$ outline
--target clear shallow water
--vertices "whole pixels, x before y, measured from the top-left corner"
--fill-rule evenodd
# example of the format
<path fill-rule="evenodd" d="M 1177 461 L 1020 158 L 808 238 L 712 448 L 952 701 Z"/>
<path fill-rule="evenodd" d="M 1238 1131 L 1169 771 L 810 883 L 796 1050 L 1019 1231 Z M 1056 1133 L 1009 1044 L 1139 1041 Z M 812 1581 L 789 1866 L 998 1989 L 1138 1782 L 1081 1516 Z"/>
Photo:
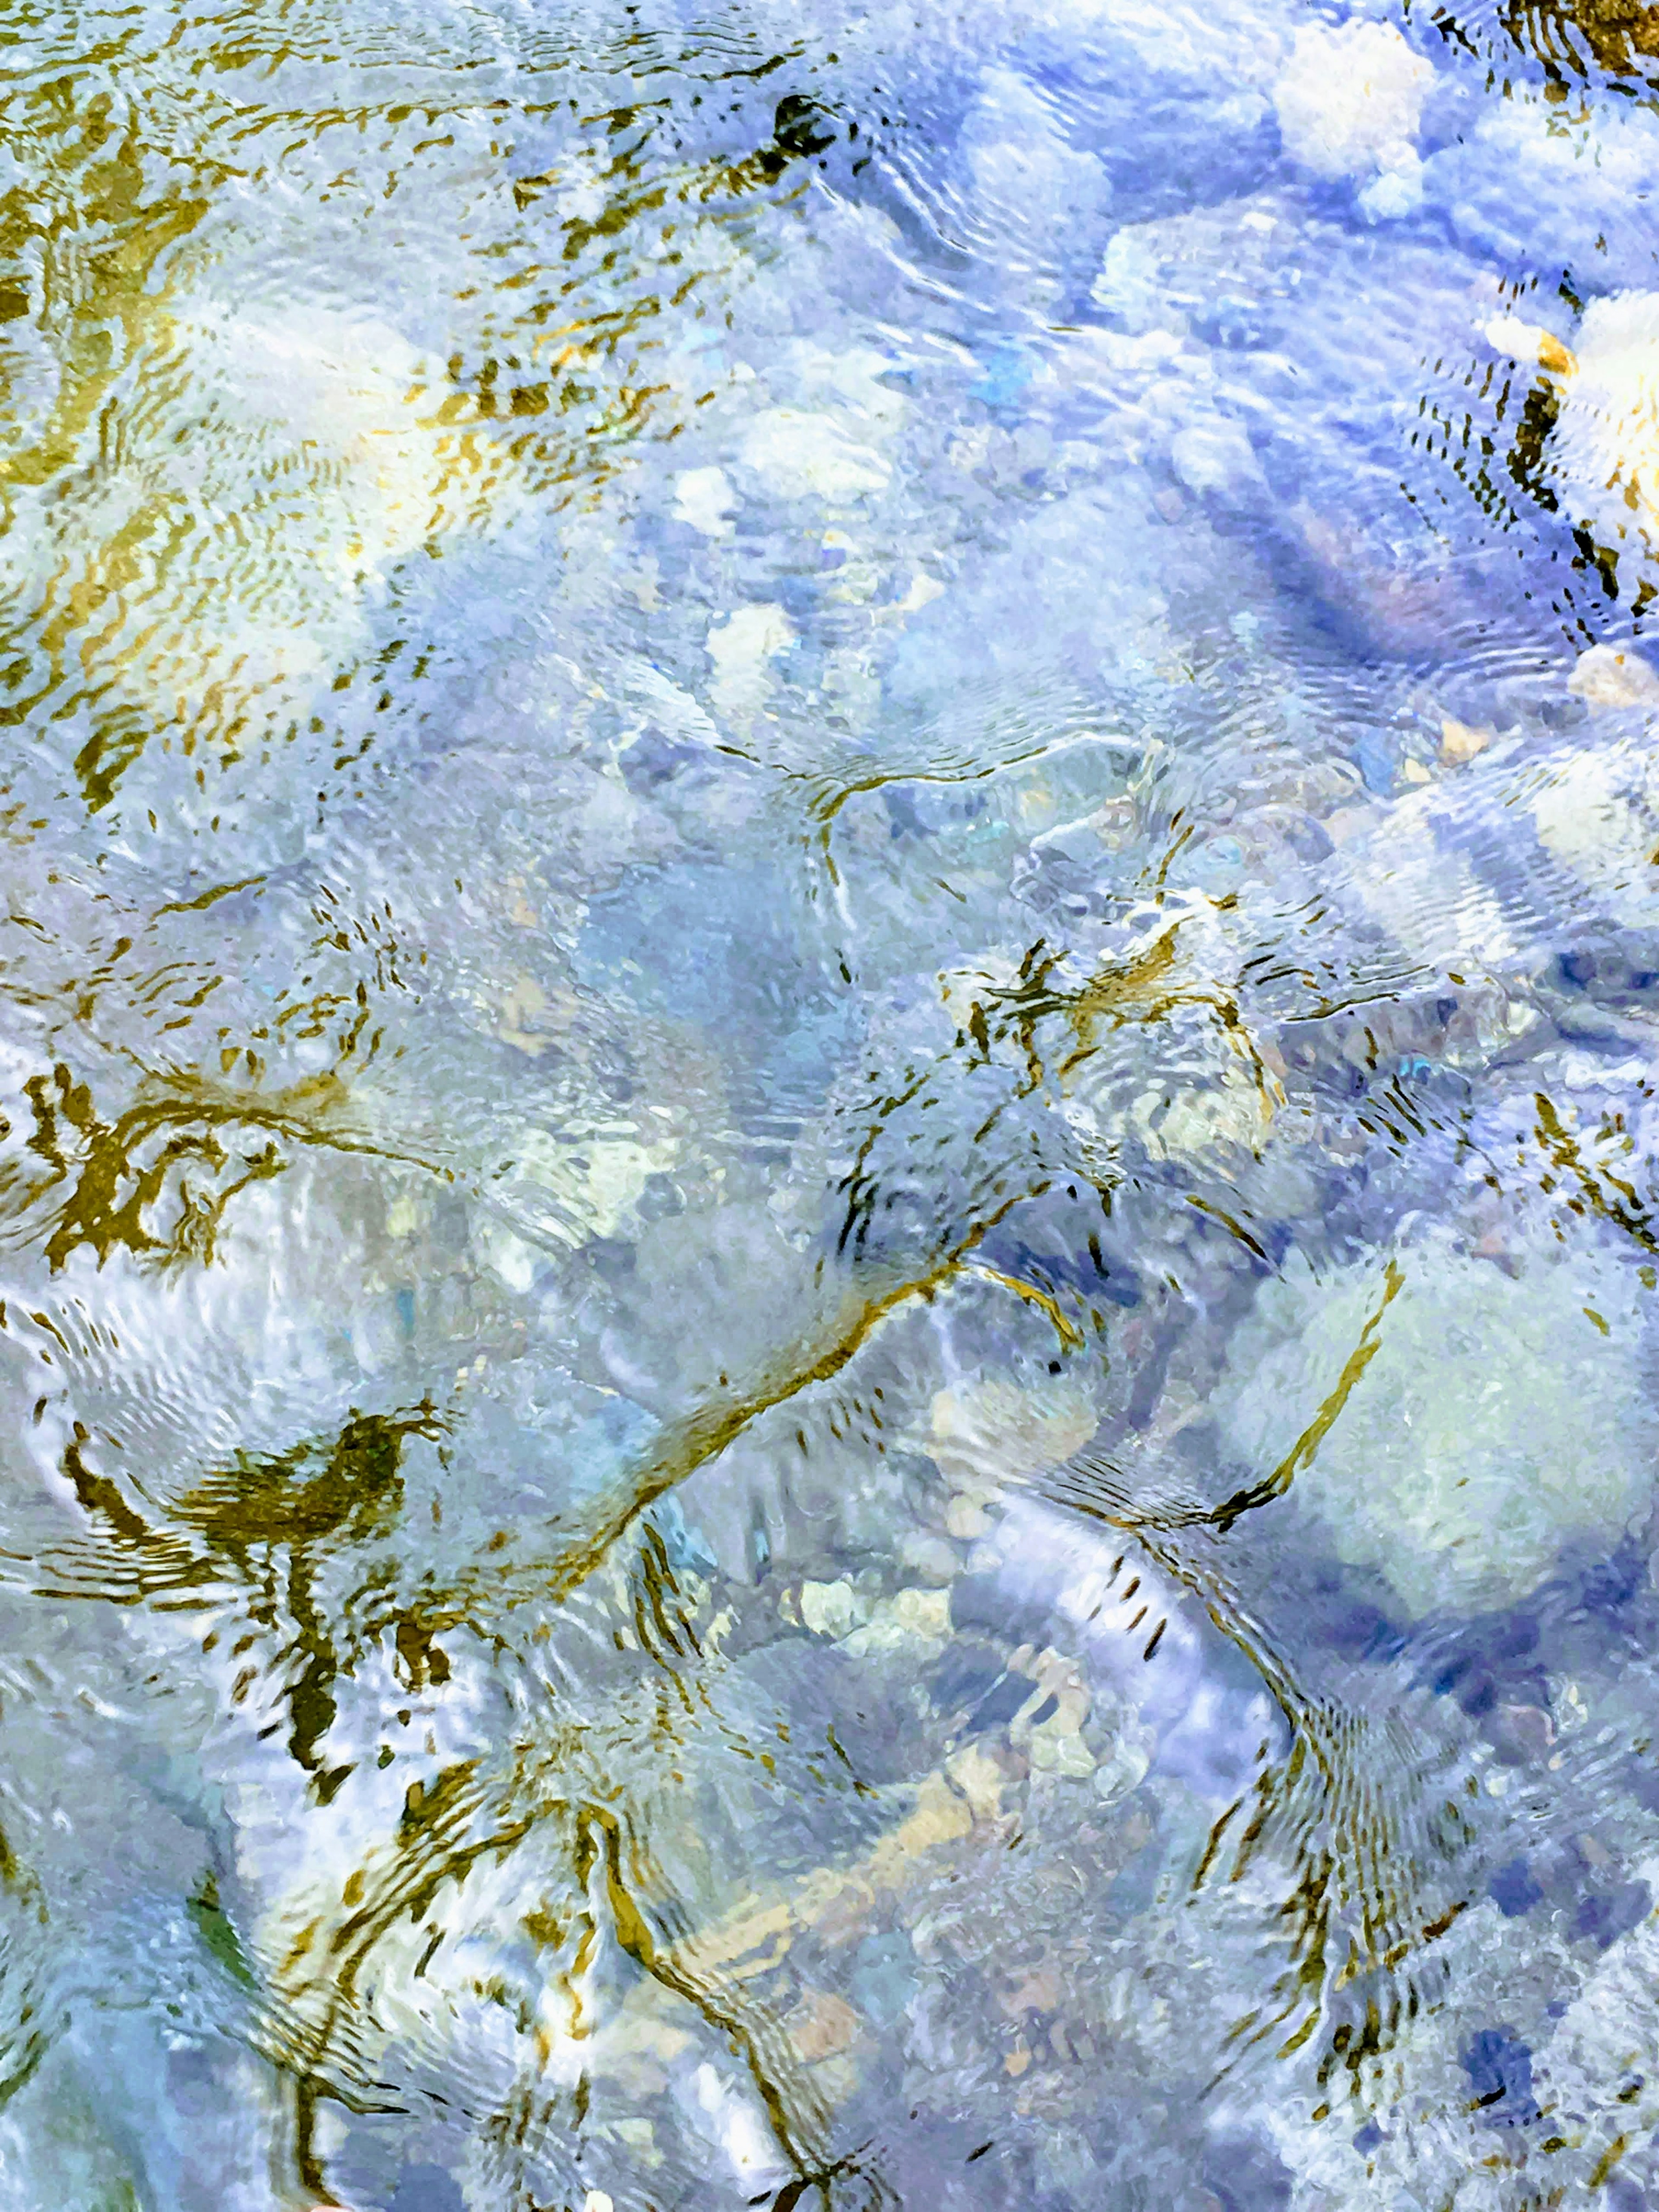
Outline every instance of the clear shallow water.
<path fill-rule="evenodd" d="M 1655 1750 L 1656 673 L 1640 624 L 1659 584 L 1659 40 L 1650 9 L 1333 15 L 1273 6 L 1079 5 L 792 9 L 12 10 L 5 45 L 3 791 L 0 1353 L 0 2204 L 89 2212 L 702 2207 L 1508 2208 L 1659 2201 L 1659 1764 Z"/>

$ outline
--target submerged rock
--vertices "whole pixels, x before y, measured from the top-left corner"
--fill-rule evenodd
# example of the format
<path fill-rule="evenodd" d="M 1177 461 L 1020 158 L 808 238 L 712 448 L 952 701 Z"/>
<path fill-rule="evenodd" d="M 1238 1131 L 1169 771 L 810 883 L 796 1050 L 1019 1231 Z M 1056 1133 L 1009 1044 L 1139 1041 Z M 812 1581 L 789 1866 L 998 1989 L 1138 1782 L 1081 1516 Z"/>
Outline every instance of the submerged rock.
<path fill-rule="evenodd" d="M 1289 63 L 1274 87 L 1273 99 L 1285 149 L 1299 164 L 1323 178 L 1367 178 L 1379 172 L 1402 177 L 1419 166 L 1415 141 L 1425 97 L 1434 79 L 1433 67 L 1413 50 L 1394 25 L 1352 21 L 1334 29 L 1312 24 L 1298 30 Z"/>
<path fill-rule="evenodd" d="M 1252 1317 L 1235 1339 L 1212 1406 L 1231 1449 L 1258 1466 L 1280 1461 L 1349 1361 L 1364 1358 L 1358 1380 L 1292 1489 L 1293 1502 L 1310 1516 L 1306 1540 L 1380 1574 L 1414 1613 L 1505 1605 L 1534 1589 L 1574 1538 L 1611 1548 L 1650 1498 L 1651 1455 L 1659 1437 L 1645 1391 L 1650 1300 L 1633 1267 L 1583 1237 L 1561 1246 L 1534 1232 L 1519 1249 L 1525 1260 L 1511 1274 L 1433 1233 L 1396 1247 L 1392 1260 L 1401 1285 L 1376 1326 L 1374 1352 L 1363 1358 L 1364 1332 L 1383 1289 L 1380 1261 L 1316 1275 L 1303 1269 L 1261 1289 Z"/>
<path fill-rule="evenodd" d="M 1568 690 L 1594 707 L 1621 708 L 1659 705 L 1659 672 L 1644 655 L 1632 649 L 1621 650 L 1607 645 L 1598 645 L 1580 654 L 1569 679 Z"/>

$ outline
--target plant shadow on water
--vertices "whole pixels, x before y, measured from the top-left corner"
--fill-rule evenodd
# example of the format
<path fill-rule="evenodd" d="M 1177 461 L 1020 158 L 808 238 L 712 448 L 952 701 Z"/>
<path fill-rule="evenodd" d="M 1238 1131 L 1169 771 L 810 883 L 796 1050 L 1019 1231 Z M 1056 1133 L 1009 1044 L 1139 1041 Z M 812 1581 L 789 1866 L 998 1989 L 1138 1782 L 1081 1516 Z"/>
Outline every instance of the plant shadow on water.
<path fill-rule="evenodd" d="M 1659 15 L 1644 5 L 1132 7 L 1109 0 L 865 9 L 264 4 L 181 17 L 80 4 L 8 26 L 0 263 L 0 477 L 9 578 L 0 672 L 0 2212 L 660 2212 L 691 2206 L 1241 2212 L 1659 2205 L 1659 1500 L 1657 650 L 1644 633 L 1659 586 Z"/>

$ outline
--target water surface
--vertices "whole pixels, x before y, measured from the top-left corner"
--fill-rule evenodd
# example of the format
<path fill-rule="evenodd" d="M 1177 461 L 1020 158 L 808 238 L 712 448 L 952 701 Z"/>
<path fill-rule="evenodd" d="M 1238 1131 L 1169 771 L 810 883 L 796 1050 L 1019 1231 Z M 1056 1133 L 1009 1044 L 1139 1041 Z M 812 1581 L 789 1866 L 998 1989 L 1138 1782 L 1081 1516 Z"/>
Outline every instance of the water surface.
<path fill-rule="evenodd" d="M 69 2212 L 1344 2212 L 1658 2205 L 1659 1098 L 1659 14 L 1589 0 L 1487 9 L 1089 0 L 817 6 L 205 4 L 13 7 L 5 16 L 0 459 L 8 594 L 0 675 L 0 2207 Z"/>

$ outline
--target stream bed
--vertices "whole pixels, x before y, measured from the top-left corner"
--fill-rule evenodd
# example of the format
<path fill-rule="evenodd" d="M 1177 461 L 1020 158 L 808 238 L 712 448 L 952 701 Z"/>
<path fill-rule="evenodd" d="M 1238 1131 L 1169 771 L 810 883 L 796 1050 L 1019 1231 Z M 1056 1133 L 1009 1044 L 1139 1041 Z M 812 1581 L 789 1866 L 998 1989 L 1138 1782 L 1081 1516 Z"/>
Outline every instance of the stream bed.
<path fill-rule="evenodd" d="M 1631 0 L 1318 8 L 1289 0 L 363 0 L 16 1 L 0 15 L 0 2212 L 1510 2212 L 1659 2207 L 1659 645 L 1643 637 L 1659 586 L 1659 9 Z"/>

